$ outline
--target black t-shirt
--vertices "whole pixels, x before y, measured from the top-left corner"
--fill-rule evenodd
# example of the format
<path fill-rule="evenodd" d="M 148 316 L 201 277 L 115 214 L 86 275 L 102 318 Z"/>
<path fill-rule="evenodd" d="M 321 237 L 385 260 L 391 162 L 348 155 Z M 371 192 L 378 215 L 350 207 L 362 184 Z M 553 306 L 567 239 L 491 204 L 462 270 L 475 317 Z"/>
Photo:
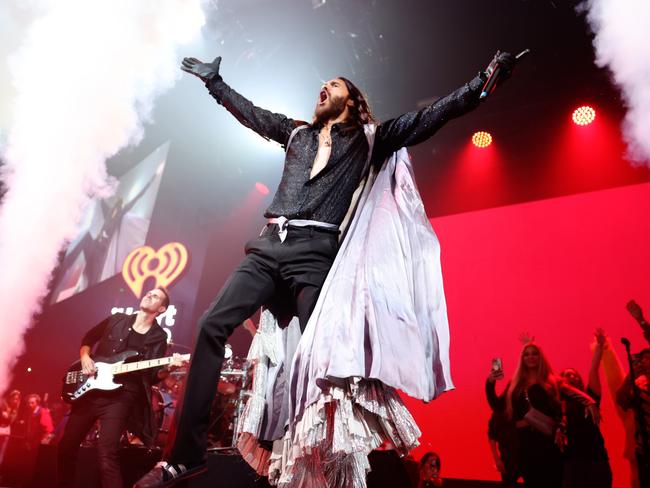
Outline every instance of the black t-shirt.
<path fill-rule="evenodd" d="M 116 378 L 116 382 L 124 384 L 123 385 L 122 389 L 129 392 L 139 394 L 143 393 L 143 386 L 142 375 L 147 373 L 148 370 L 141 370 L 121 375 Z M 143 334 L 137 332 L 131 328 L 128 335 L 127 340 L 126 350 L 139 351 L 143 349 L 146 337 L 150 330 Z M 135 361 L 140 360 L 136 356 Z"/>
<path fill-rule="evenodd" d="M 585 417 L 585 407 L 581 403 L 568 399 L 566 403 L 567 433 L 568 443 L 565 453 L 567 457 L 578 457 L 586 459 L 606 459 L 608 458 L 604 443 L 604 440 L 599 428 L 590 417 Z M 601 398 L 588 387 L 586 393 L 594 399 L 599 407 Z"/>

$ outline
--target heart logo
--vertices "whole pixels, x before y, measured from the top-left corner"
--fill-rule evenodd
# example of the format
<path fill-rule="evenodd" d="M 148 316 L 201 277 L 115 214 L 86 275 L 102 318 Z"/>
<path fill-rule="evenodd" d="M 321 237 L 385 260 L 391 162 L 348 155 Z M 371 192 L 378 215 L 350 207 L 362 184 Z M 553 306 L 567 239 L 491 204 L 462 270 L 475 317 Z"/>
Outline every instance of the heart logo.
<path fill-rule="evenodd" d="M 188 261 L 188 252 L 184 245 L 178 242 L 172 242 L 164 245 L 157 251 L 148 246 L 139 247 L 130 252 L 123 264 L 122 275 L 125 281 L 136 297 L 140 299 L 145 281 L 151 277 L 155 278 L 155 286 L 168 287 L 183 273 Z"/>

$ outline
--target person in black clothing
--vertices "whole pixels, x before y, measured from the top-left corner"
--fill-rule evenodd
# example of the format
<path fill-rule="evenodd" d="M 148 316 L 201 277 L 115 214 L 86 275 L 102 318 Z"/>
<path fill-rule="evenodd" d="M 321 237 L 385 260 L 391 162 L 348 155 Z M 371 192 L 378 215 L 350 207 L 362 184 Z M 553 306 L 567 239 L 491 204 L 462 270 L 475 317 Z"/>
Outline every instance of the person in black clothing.
<path fill-rule="evenodd" d="M 616 396 L 617 403 L 624 410 L 634 409 L 636 425 L 636 448 L 635 453 L 637 464 L 639 486 L 650 486 L 650 349 L 646 348 L 636 355 L 638 359 L 634 365 L 635 370 L 627 375 Z M 643 330 L 644 337 L 650 345 L 650 325 L 645 318 L 642 309 L 635 301 L 631 300 L 627 305 L 627 309 Z M 632 373 L 634 373 L 634 381 L 632 381 Z"/>
<path fill-rule="evenodd" d="M 598 426 L 587 417 L 584 405 L 568 398 L 565 402 L 566 432 L 567 442 L 564 452 L 563 487 L 568 488 L 583 486 L 587 486 L 595 488 L 612 488 L 612 473 L 607 452 L 602 434 Z M 602 391 L 599 375 L 599 371 L 603 350 L 606 345 L 606 337 L 602 329 L 597 329 L 595 335 L 597 342 L 592 359 L 588 382 L 586 390 L 581 376 L 574 368 L 568 368 L 562 371 L 560 375 L 566 383 L 590 396 L 600 406 Z"/>
<path fill-rule="evenodd" d="M 221 58 L 217 57 L 212 63 L 204 63 L 194 58 L 185 58 L 181 69 L 203 80 L 211 95 L 239 121 L 265 138 L 278 142 L 286 151 L 283 175 L 277 191 L 265 215 L 269 222 L 259 237 L 248 242 L 245 247 L 246 257 L 230 277 L 201 320 L 185 391 L 183 407 L 177 419 L 176 437 L 167 462 L 155 468 L 136 484 L 139 488 L 165 486 L 205 470 L 206 429 L 224 355 L 224 343 L 235 327 L 264 305 L 281 318 L 297 317 L 303 330 L 314 307 L 321 288 L 337 253 L 340 230 L 352 207 L 353 195 L 366 175 L 368 167 L 378 167 L 392 153 L 405 146 L 411 146 L 426 140 L 448 121 L 477 107 L 486 76 L 483 72 L 449 95 L 424 108 L 376 125 L 372 152 L 363 126 L 376 123 L 361 91 L 349 80 L 339 77 L 326 82 L 320 90 L 312 123 L 302 122 L 255 106 L 225 83 L 219 72 Z M 493 70 L 498 63 L 507 74 L 514 66 L 514 56 L 499 52 L 487 70 Z"/>
<path fill-rule="evenodd" d="M 634 409 L 636 424 L 636 446 L 635 453 L 637 464 L 639 486 L 650 486 L 650 349 L 646 348 L 637 355 L 639 359 L 635 367 L 635 379 L 634 384 L 628 374 L 617 392 L 616 400 L 619 406 L 624 410 Z"/>
<path fill-rule="evenodd" d="M 518 365 L 513 376 L 501 396 L 497 396 L 493 381 L 488 380 L 486 391 L 489 402 L 494 411 L 503 412 L 508 420 L 513 423 L 516 429 L 517 463 L 515 467 L 521 475 L 527 488 L 560 488 L 562 484 L 562 469 L 563 430 L 561 400 L 571 399 L 583 405 L 592 421 L 598 423 L 600 416 L 594 400 L 582 392 L 568 385 L 555 375 L 541 348 L 533 342 L 529 342 L 523 347 Z M 493 380 L 501 379 L 498 375 Z"/>
<path fill-rule="evenodd" d="M 518 461 L 517 434 L 514 422 L 507 417 L 505 410 L 505 399 L 496 395 L 496 381 L 504 378 L 502 369 L 496 370 L 492 369 L 486 381 L 486 396 L 492 412 L 488 424 L 488 439 L 495 466 L 499 472 L 502 480 L 502 486 L 506 488 L 515 487 L 522 474 Z"/>
<path fill-rule="evenodd" d="M 127 374 L 119 377 L 123 387 L 110 391 L 94 390 L 83 396 L 73 404 L 58 450 L 58 487 L 73 487 L 79 445 L 97 419 L 101 423 L 97 449 L 102 488 L 123 488 L 118 458 L 119 442 L 129 420 L 133 418 L 140 419 L 140 438 L 148 445 L 152 445 L 156 433 L 151 408 L 151 386 L 164 377 L 164 371 L 160 367 Z M 94 362 L 90 355 L 92 348 L 96 345 L 94 357 L 107 358 L 128 350 L 139 352 L 138 361 L 163 357 L 166 351 L 167 334 L 155 321 L 156 316 L 164 312 L 169 304 L 169 296 L 165 288 L 155 288 L 147 293 L 141 301 L 139 310 L 135 315 L 116 314 L 107 318 L 86 333 L 81 341 L 80 356 L 83 373 L 89 375 L 96 371 Z"/>

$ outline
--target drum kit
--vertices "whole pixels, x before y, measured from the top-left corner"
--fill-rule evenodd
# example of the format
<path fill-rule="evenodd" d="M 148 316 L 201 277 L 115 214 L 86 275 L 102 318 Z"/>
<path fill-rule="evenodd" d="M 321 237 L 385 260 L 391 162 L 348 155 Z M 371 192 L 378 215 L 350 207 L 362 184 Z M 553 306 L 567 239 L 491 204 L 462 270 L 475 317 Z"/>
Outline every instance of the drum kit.
<path fill-rule="evenodd" d="M 244 405 L 252 384 L 252 369 L 249 361 L 233 355 L 231 346 L 227 343 L 225 353 L 225 358 L 217 388 L 217 393 L 211 409 L 210 421 L 208 429 L 208 451 L 235 450 L 237 439 L 237 427 Z M 187 371 L 186 366 L 171 372 L 169 376 L 158 385 L 152 388 L 152 405 L 158 428 L 158 433 L 156 439 L 156 446 L 163 449 L 169 435 L 177 405 L 180 400 Z"/>

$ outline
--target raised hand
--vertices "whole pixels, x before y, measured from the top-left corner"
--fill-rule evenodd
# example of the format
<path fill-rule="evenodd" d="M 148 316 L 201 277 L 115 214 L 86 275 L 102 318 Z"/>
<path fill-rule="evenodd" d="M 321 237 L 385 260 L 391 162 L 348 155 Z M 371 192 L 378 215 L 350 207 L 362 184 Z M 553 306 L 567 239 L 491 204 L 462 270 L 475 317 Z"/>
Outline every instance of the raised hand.
<path fill-rule="evenodd" d="M 218 56 L 210 63 L 205 63 L 193 57 L 183 59 L 181 66 L 181 70 L 194 75 L 206 82 L 216 76 L 219 76 L 219 69 L 222 57 Z"/>
<path fill-rule="evenodd" d="M 634 300 L 630 300 L 626 305 L 626 308 L 628 311 L 633 317 L 637 322 L 641 322 L 645 320 L 644 317 L 643 312 L 641 308 Z"/>
<path fill-rule="evenodd" d="M 519 341 L 524 345 L 528 343 L 532 342 L 535 340 L 535 336 L 533 336 L 527 331 L 523 331 L 518 337 Z"/>
<path fill-rule="evenodd" d="M 503 71 L 500 76 L 504 79 L 508 78 L 511 74 L 516 62 L 515 56 L 510 53 L 506 52 L 497 51 L 497 52 L 488 66 L 485 71 L 488 79 L 494 71 L 498 67 Z"/>
<path fill-rule="evenodd" d="M 597 345 L 603 347 L 606 343 L 607 337 L 605 333 L 603 328 L 596 328 L 594 334 L 596 341 Z"/>
<path fill-rule="evenodd" d="M 504 374 L 503 370 L 496 370 L 492 369 L 489 374 L 488 378 L 490 382 L 495 382 L 504 378 Z"/>

